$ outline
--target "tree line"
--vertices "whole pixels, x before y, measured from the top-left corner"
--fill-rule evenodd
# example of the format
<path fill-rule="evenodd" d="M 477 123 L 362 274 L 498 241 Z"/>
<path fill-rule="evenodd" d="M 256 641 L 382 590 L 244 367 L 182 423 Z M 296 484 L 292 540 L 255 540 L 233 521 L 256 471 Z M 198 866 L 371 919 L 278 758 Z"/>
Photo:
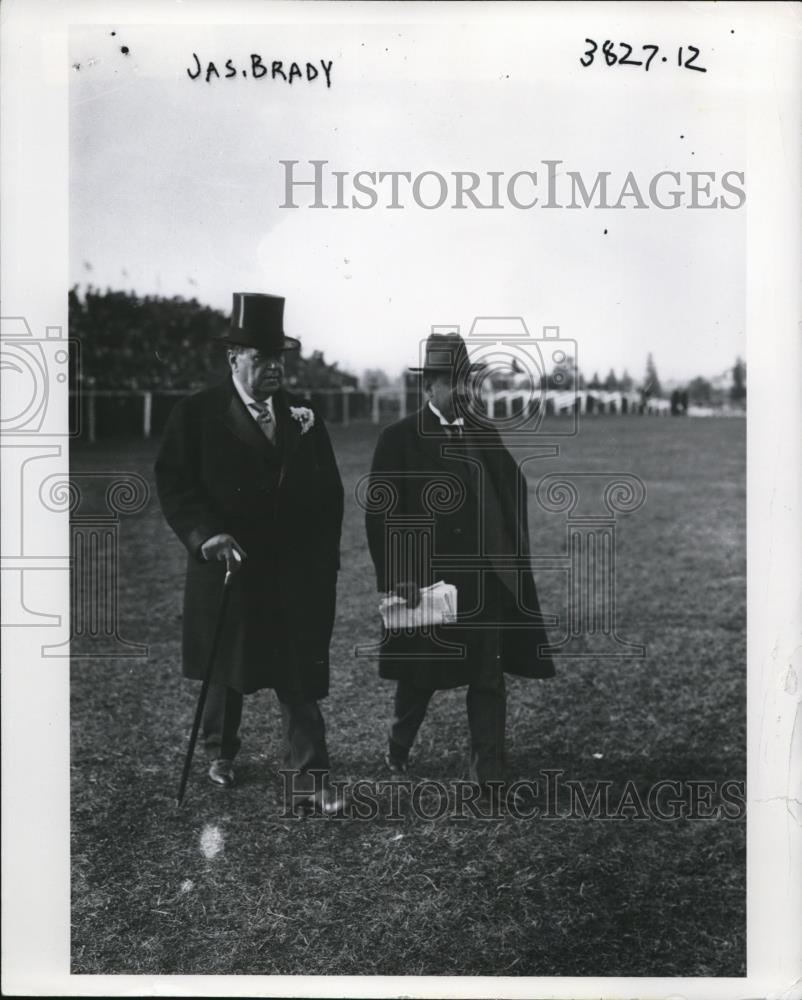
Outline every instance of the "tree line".
<path fill-rule="evenodd" d="M 86 288 L 82 295 L 77 286 L 69 291 L 69 332 L 81 345 L 80 377 L 84 386 L 100 389 L 155 389 L 194 390 L 206 386 L 212 377 L 226 373 L 225 353 L 214 339 L 228 325 L 228 316 L 191 298 L 136 295 L 132 292 Z M 612 367 L 602 380 L 596 371 L 589 380 L 574 366 L 546 375 L 549 388 L 637 392 L 645 399 L 665 396 L 652 353 L 648 354 L 643 378 L 635 380 L 625 368 L 620 377 Z M 359 378 L 327 361 L 321 351 L 290 353 L 286 355 L 287 383 L 310 389 L 357 387 Z M 729 402 L 742 406 L 746 397 L 746 368 L 742 358 L 737 358 L 731 371 L 731 382 L 725 390 L 700 374 L 672 393 L 672 406 L 707 405 Z M 364 371 L 361 386 L 370 392 L 397 382 L 378 367 Z"/>

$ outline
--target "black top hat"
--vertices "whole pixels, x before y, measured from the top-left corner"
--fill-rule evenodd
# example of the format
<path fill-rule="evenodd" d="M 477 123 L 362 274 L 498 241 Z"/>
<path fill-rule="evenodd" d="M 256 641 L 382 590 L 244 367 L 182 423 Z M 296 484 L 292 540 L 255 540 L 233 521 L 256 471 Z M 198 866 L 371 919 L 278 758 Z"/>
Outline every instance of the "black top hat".
<path fill-rule="evenodd" d="M 422 367 L 410 367 L 409 371 L 418 374 L 448 374 L 467 373 L 471 366 L 465 342 L 457 331 L 450 331 L 442 333 L 432 332 L 427 339 Z"/>
<path fill-rule="evenodd" d="M 255 347 L 267 353 L 278 353 L 283 351 L 300 349 L 301 345 L 300 341 L 284 334 L 283 326 L 284 298 L 272 295 L 259 293 L 235 292 L 233 296 L 233 306 L 230 327 L 217 339 L 227 344 Z"/>

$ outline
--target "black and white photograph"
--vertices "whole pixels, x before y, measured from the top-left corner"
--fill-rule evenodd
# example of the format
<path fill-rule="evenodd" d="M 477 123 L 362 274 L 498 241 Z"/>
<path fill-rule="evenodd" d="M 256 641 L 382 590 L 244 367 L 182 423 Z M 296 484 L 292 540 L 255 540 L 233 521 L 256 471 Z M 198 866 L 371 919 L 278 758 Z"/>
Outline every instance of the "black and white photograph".
<path fill-rule="evenodd" d="M 2 12 L 4 138 L 2 317 L 4 868 L 4 992 L 32 995 L 799 997 L 800 844 L 799 325 L 800 12 L 789 3 L 182 3 L 7 3 Z"/>

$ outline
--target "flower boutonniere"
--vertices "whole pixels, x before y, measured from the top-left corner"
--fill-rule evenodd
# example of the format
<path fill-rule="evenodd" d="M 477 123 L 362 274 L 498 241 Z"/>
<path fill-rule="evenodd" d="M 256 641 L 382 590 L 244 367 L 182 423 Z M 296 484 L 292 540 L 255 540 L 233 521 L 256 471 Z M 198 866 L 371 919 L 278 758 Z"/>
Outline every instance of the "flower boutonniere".
<path fill-rule="evenodd" d="M 301 435 L 307 433 L 314 425 L 314 413 L 309 407 L 294 407 L 290 406 L 289 410 L 291 417 L 299 423 Z"/>

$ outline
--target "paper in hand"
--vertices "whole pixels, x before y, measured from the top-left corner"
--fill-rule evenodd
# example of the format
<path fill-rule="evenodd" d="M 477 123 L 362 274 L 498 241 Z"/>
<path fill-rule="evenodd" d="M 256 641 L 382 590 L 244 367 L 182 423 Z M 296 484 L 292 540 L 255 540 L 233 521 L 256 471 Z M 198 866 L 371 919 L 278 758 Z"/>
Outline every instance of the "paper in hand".
<path fill-rule="evenodd" d="M 392 630 L 411 628 L 419 628 L 424 626 L 455 623 L 457 613 L 457 588 L 452 584 L 447 584 L 442 580 L 420 591 L 420 604 L 415 608 L 409 608 L 405 600 L 396 596 L 385 597 L 380 603 L 379 608 L 385 628 Z"/>

